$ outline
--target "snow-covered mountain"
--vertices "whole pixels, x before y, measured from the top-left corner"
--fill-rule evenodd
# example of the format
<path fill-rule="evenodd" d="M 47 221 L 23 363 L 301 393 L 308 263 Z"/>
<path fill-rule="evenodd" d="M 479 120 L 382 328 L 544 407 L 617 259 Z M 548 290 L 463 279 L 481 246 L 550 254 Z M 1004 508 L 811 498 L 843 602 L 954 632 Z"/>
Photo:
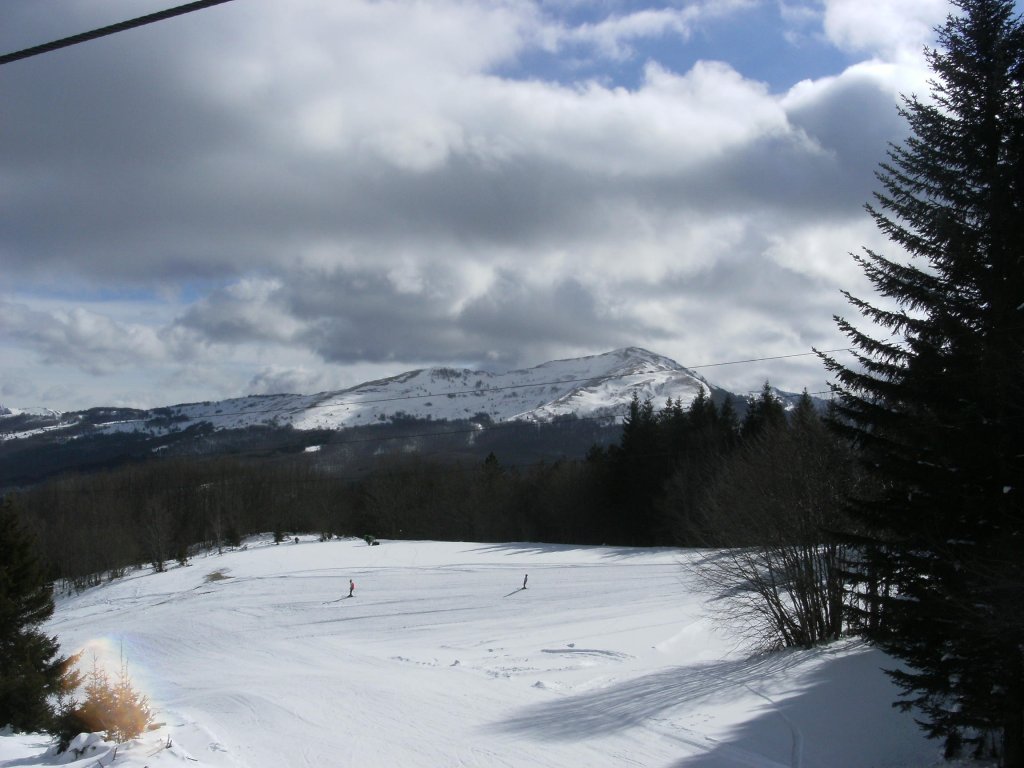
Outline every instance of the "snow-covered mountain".
<path fill-rule="evenodd" d="M 287 417 L 296 429 L 336 428 L 389 420 L 399 415 L 435 419 L 467 419 L 483 413 L 494 422 L 517 420 L 546 422 L 563 415 L 618 418 L 634 393 L 662 401 L 669 397 L 688 403 L 700 390 L 711 391 L 704 379 L 669 359 L 639 348 L 626 348 L 595 356 L 547 362 L 532 368 L 497 374 L 464 369 L 440 368 L 424 369 L 338 391 L 315 396 L 315 401 Z"/>
<path fill-rule="evenodd" d="M 106 408 L 23 421 L 21 430 L 11 429 L 0 415 L 0 439 L 39 434 L 39 430 L 67 428 L 88 423 L 96 433 L 143 432 L 158 434 L 206 424 L 216 429 L 237 429 L 255 426 L 288 426 L 300 430 L 323 429 L 335 430 L 390 421 L 400 418 L 460 420 L 487 417 L 491 422 L 521 421 L 546 422 L 570 414 L 593 418 L 607 417 L 610 422 L 619 419 L 635 392 L 642 399 L 649 397 L 660 407 L 668 398 L 687 404 L 702 390 L 711 395 L 714 388 L 703 378 L 670 359 L 634 346 L 594 356 L 547 362 L 532 368 L 499 373 L 449 368 L 420 369 L 345 389 L 315 394 L 257 395 L 220 401 L 173 405 L 148 411 Z"/>

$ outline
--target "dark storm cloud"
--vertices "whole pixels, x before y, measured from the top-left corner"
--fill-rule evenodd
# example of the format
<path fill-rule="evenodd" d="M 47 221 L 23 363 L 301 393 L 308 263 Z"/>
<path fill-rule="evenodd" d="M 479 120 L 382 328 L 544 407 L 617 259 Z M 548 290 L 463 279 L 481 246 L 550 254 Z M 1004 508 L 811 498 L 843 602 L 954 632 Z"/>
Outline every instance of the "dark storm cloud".
<path fill-rule="evenodd" d="M 5 105 L 4 138 L 0 145 L 0 173 L 11 189 L 18 189 L 0 210 L 0 245 L 7 267 L 45 276 L 47 268 L 90 276 L 137 279 L 145 275 L 216 274 L 201 246 L 212 228 L 208 222 L 221 216 L 207 204 L 207 159 L 243 133 L 236 117 L 201 99 L 180 80 L 181 72 L 166 63 L 176 58 L 172 43 L 162 36 L 151 36 L 143 56 L 136 41 L 115 38 L 107 44 L 85 45 L 7 66 L 0 81 L 0 102 Z"/>
<path fill-rule="evenodd" d="M 595 297 L 593 289 L 573 278 L 548 283 L 532 282 L 525 284 L 515 276 L 505 273 L 486 294 L 474 300 L 460 313 L 459 322 L 461 327 L 484 338 L 499 349 L 522 349 L 547 345 L 553 343 L 581 347 L 606 346 L 622 346 L 639 337 L 656 338 L 662 334 L 655 326 L 644 322 L 642 318 L 617 315 L 610 311 L 607 303 Z"/>
<path fill-rule="evenodd" d="M 440 359 L 456 359 L 479 365 L 518 364 L 528 350 L 555 348 L 559 345 L 587 346 L 622 345 L 639 336 L 658 336 L 659 330 L 635 318 L 615 316 L 581 283 L 573 279 L 529 282 L 508 272 L 501 273 L 485 293 L 457 308 L 457 290 L 446 283 L 446 277 L 436 275 L 419 291 L 409 291 L 384 274 L 364 270 L 327 275 L 310 273 L 287 280 L 255 281 L 211 294 L 189 311 L 179 324 L 213 343 L 285 342 L 307 345 L 325 360 L 336 363 L 401 361 L 428 362 Z"/>
<path fill-rule="evenodd" d="M 844 177 L 855 175 L 858 180 L 871 173 L 884 158 L 889 143 L 902 141 L 907 132 L 907 127 L 897 108 L 890 85 L 866 74 L 853 73 L 836 81 L 815 98 L 798 101 L 787 110 L 788 118 L 796 128 L 803 131 L 836 160 Z"/>
<path fill-rule="evenodd" d="M 792 131 L 762 135 L 725 156 L 710 158 L 683 173 L 639 180 L 631 192 L 653 206 L 707 211 L 709 215 L 745 209 L 772 212 L 785 219 L 813 220 L 821 216 L 848 218 L 861 215 L 861 207 L 878 187 L 874 174 L 892 141 L 899 141 L 906 130 L 887 84 L 863 76 L 838 80 L 815 98 L 785 110 Z"/>

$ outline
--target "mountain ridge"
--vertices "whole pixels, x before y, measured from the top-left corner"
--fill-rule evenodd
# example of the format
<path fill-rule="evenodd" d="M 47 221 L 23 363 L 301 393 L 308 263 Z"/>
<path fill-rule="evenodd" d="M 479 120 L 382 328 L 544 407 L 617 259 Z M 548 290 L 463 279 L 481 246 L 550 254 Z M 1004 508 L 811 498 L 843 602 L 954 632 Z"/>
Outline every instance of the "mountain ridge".
<path fill-rule="evenodd" d="M 44 431 L 86 427 L 100 435 L 127 431 L 163 434 L 205 424 L 216 430 L 261 426 L 290 427 L 297 430 L 337 430 L 407 418 L 437 420 L 471 420 L 485 417 L 493 422 L 520 421 L 542 423 L 570 415 L 614 421 L 620 417 L 633 395 L 658 401 L 679 400 L 686 406 L 702 390 L 709 396 L 726 393 L 669 358 L 639 347 L 624 347 L 601 354 L 549 361 L 532 367 L 499 373 L 446 367 L 420 368 L 342 389 L 310 394 L 249 395 L 225 400 L 178 404 L 149 409 L 102 407 L 63 413 L 41 409 L 25 410 L 0 408 L 0 441 L 32 436 Z"/>
<path fill-rule="evenodd" d="M 430 456 L 443 461 L 479 461 L 494 453 L 513 465 L 582 458 L 596 445 L 611 445 L 620 439 L 622 418 L 634 396 L 660 407 L 670 399 L 686 408 L 701 391 L 719 405 L 732 397 L 738 417 L 743 418 L 749 398 L 723 390 L 671 359 L 638 347 L 625 347 L 597 355 L 549 361 L 533 367 L 500 373 L 445 367 L 418 369 L 342 389 L 310 394 L 257 395 L 152 408 L 98 407 L 63 413 L 42 409 L 0 409 L 0 490 L 25 488 L 64 474 L 104 471 L 157 458 L 218 458 L 286 460 L 297 457 L 332 472 L 364 473 L 382 458 L 406 455 Z M 790 403 L 791 393 L 775 392 Z"/>

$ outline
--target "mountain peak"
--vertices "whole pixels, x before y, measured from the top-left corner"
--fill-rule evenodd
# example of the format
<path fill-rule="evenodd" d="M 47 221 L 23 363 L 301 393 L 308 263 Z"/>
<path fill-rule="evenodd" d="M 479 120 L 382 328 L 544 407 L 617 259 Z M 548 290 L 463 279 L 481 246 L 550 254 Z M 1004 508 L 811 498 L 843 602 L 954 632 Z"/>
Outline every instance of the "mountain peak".
<path fill-rule="evenodd" d="M 562 359 L 539 364 L 538 369 L 576 363 L 589 363 L 600 369 L 608 371 L 619 370 L 625 370 L 629 368 L 646 365 L 665 370 L 687 370 L 673 360 L 641 347 L 629 346 L 615 349 L 608 352 L 577 358 Z"/>
<path fill-rule="evenodd" d="M 104 420 L 104 409 L 91 409 L 89 422 L 102 432 L 141 431 L 163 434 L 203 423 L 215 429 L 237 429 L 258 426 L 288 426 L 300 430 L 320 429 L 335 430 L 408 418 L 443 420 L 471 420 L 482 415 L 494 422 L 511 421 L 545 422 L 568 415 L 615 421 L 621 416 L 634 394 L 660 403 L 669 398 L 687 404 L 702 390 L 711 390 L 704 379 L 670 359 L 640 347 L 630 346 L 591 356 L 546 362 L 535 367 L 499 373 L 439 367 L 415 370 L 341 390 L 309 395 L 267 395 L 242 397 L 216 402 L 182 404 L 131 413 L 119 411 Z"/>
<path fill-rule="evenodd" d="M 686 370 L 679 364 L 670 358 L 663 356 L 641 347 L 631 346 L 617 349 L 607 354 L 616 356 L 627 362 L 644 363 L 654 365 L 662 368 L 669 369 Z"/>

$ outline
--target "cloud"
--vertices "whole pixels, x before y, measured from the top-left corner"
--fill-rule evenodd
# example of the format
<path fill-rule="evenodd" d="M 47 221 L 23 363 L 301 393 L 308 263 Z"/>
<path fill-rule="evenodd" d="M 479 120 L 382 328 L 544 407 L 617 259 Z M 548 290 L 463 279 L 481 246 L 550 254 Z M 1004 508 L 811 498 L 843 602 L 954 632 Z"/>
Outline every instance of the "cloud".
<path fill-rule="evenodd" d="M 636 53 L 634 45 L 637 41 L 666 36 L 674 36 L 684 40 L 688 38 L 699 23 L 711 19 L 730 16 L 751 6 L 751 0 L 706 0 L 688 4 L 681 8 L 646 8 L 623 14 L 613 14 L 594 22 L 587 22 L 572 26 L 549 24 L 540 30 L 539 35 L 545 48 L 556 50 L 564 46 L 585 45 L 591 46 L 602 56 L 619 61 L 633 57 Z"/>
<path fill-rule="evenodd" d="M 13 376 L 0 383 L 0 396 L 4 397 L 6 402 L 15 402 L 26 403 L 34 401 L 35 389 L 31 381 L 19 376 Z"/>
<path fill-rule="evenodd" d="M 86 87 L 65 135 L 42 138 L 29 131 L 4 145 L 0 158 L 22 171 L 14 180 L 23 189 L 3 214 L 11 268 L 42 278 L 56 270 L 86 280 L 226 280 L 245 270 L 276 269 L 316 249 L 320 260 L 327 251 L 360 261 L 371 248 L 377 260 L 408 252 L 410 243 L 449 241 L 493 246 L 561 233 L 565 239 L 607 220 L 603 211 L 637 179 L 661 179 L 741 149 L 767 133 L 786 133 L 785 114 L 761 85 L 747 81 L 724 64 L 702 63 L 681 76 L 650 64 L 644 84 L 634 91 L 588 83 L 576 88 L 445 71 L 426 78 L 409 62 L 408 70 L 366 73 L 366 80 L 354 80 L 338 67 L 304 79 L 294 92 L 287 87 L 288 66 L 250 96 L 213 108 L 212 99 L 221 87 L 198 80 L 185 89 L 167 73 L 145 72 L 122 83 L 121 101 L 102 94 L 90 110 L 107 118 L 97 122 L 85 104 L 102 79 Z M 9 94 L 42 123 L 52 123 L 33 92 Z M 123 100 L 140 102 L 141 117 L 128 119 Z M 182 119 L 171 114 L 190 114 L 195 122 L 180 132 Z M 280 102 L 269 102 L 267 93 L 281 93 Z M 73 157 L 61 156 L 60 148 L 73 148 Z M 148 95 L 161 91 L 159 105 Z M 113 151 L 123 143 L 124 157 Z"/>
<path fill-rule="evenodd" d="M 294 340 L 302 329 L 301 324 L 278 305 L 274 298 L 282 289 L 281 279 L 259 278 L 244 278 L 195 302 L 178 322 L 176 326 L 200 333 L 203 338 L 215 343 L 260 342 L 286 343 Z"/>
<path fill-rule="evenodd" d="M 247 391 L 253 394 L 307 394 L 327 389 L 327 380 L 322 371 L 314 371 L 304 368 L 295 368 L 273 365 L 257 372 L 248 383 Z"/>
<path fill-rule="evenodd" d="M 89 373 L 98 374 L 108 373 L 123 365 L 162 361 L 174 356 L 190 355 L 190 341 L 180 334 L 163 333 L 157 328 L 143 324 L 118 322 L 107 316 L 82 307 L 74 307 L 66 311 L 43 312 L 19 303 L 0 301 L 0 335 L 17 341 L 19 345 L 34 350 L 48 363 L 72 364 Z"/>
<path fill-rule="evenodd" d="M 934 44 L 934 28 L 943 22 L 953 8 L 948 0 L 873 0 L 869 3 L 862 0 L 825 0 L 824 31 L 830 41 L 847 50 L 867 53 L 891 61 L 917 57 L 924 46 Z"/>
<path fill-rule="evenodd" d="M 844 179 L 843 190 L 864 196 L 866 191 L 874 186 L 874 173 L 887 150 L 890 142 L 898 142 L 905 137 L 907 128 L 897 110 L 898 89 L 895 83 L 876 67 L 855 66 L 836 77 L 797 84 L 782 100 L 790 125 L 804 134 L 835 163 L 830 175 L 833 183 L 840 178 Z M 846 206 L 853 202 L 847 199 L 842 202 Z"/>
<path fill-rule="evenodd" d="M 865 4 L 886 19 L 880 25 L 855 3 L 785 4 L 786 19 L 866 58 L 857 65 L 777 94 L 727 61 L 734 50 L 676 71 L 659 59 L 651 41 L 681 46 L 708 21 L 725 15 L 742 24 L 747 2 L 699 2 L 673 6 L 513 2 L 353 2 L 246 0 L 7 67 L 0 91 L 8 118 L 0 151 L 0 247 L 9 299 L 0 305 L 0 339 L 43 360 L 102 376 L 151 376 L 148 391 L 201 400 L 218 394 L 334 386 L 366 372 L 387 373 L 422 364 L 522 365 L 634 343 L 689 361 L 790 349 L 831 338 L 830 315 L 842 309 L 835 284 L 851 277 L 846 255 L 864 242 L 863 211 L 887 142 L 904 134 L 895 109 L 898 92 L 921 81 L 920 47 L 940 3 L 889 1 Z M 72 0 L 60 23 L 29 0 L 9 0 L 11 20 L 0 33 L 9 50 L 139 14 L 130 0 L 102 4 Z M 604 75 L 567 83 L 528 69 L 537 52 L 604 62 Z M 159 311 L 87 298 L 107 291 L 162 296 Z M 624 82 L 614 75 L 623 60 L 642 62 L 640 80 Z M 61 294 L 45 305 L 31 298 L 58 288 Z M 0 388 L 18 384 L 0 371 Z M 15 28 L 34 38 L 15 41 Z"/>

